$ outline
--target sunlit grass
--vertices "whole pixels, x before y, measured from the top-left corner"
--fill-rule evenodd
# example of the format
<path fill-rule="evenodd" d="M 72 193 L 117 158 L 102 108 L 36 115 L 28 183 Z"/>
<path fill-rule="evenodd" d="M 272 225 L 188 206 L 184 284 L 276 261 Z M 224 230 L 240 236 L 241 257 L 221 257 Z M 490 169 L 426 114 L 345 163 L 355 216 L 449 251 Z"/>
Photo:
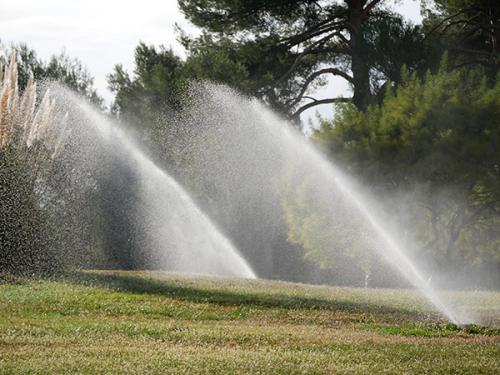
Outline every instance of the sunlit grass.
<path fill-rule="evenodd" d="M 498 328 L 500 305 L 499 292 L 453 293 L 453 299 L 476 309 L 493 324 L 488 327 L 456 327 L 447 323 L 415 292 L 406 290 L 369 290 L 350 288 L 318 287 L 279 282 L 182 276 L 173 274 L 126 272 L 91 272 L 67 276 L 64 281 L 4 279 L 0 286 L 0 373 L 125 373 L 318 373 L 494 373 L 500 366 L 500 335 Z"/>

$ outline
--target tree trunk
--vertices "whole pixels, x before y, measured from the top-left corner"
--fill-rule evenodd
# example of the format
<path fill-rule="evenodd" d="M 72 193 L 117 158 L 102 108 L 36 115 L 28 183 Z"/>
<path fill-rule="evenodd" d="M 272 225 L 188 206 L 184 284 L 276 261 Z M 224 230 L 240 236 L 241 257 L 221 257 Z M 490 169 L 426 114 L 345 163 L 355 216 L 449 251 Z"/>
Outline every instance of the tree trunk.
<path fill-rule="evenodd" d="M 366 0 L 349 0 L 345 2 L 348 4 L 349 20 L 350 38 L 349 42 L 351 51 L 351 68 L 353 79 L 353 104 L 360 110 L 365 110 L 368 106 L 371 94 L 369 76 L 369 68 L 366 61 L 365 54 L 365 47 L 363 29 L 363 24 L 366 18 L 363 10 Z"/>

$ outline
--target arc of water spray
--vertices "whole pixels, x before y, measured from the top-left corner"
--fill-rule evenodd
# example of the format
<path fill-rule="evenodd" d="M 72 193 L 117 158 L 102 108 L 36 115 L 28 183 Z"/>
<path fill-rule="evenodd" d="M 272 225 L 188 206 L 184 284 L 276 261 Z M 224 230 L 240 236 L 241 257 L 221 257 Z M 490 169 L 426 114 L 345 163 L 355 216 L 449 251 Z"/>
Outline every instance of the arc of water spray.
<path fill-rule="evenodd" d="M 375 232 L 386 246 L 385 251 L 381 251 L 382 255 L 392 263 L 404 277 L 408 280 L 441 312 L 452 322 L 456 324 L 462 324 L 466 322 L 460 318 L 442 300 L 437 294 L 435 290 L 428 284 L 417 267 L 404 252 L 402 247 L 383 225 L 383 220 L 377 215 L 375 210 L 370 205 L 348 180 L 347 176 L 316 150 L 312 144 L 288 124 L 281 120 L 277 120 L 274 114 L 262 106 L 262 104 L 255 100 L 254 105 L 257 111 L 263 114 L 265 123 L 274 124 L 273 131 L 277 137 L 283 137 L 295 143 L 295 147 L 301 147 L 312 158 L 313 162 L 321 168 L 321 173 L 329 177 L 333 183 L 344 195 L 370 224 Z M 265 112 L 272 117 L 269 122 L 265 117 Z"/>
<path fill-rule="evenodd" d="M 387 254 L 382 254 L 395 264 L 400 272 L 432 302 L 438 310 L 439 310 L 452 322 L 456 324 L 461 323 L 454 313 L 450 309 L 439 297 L 429 284 L 423 277 L 421 273 L 409 258 L 403 252 L 400 246 L 380 223 L 380 221 L 368 208 L 368 204 L 359 197 L 354 194 L 352 187 L 348 186 L 347 182 L 342 179 L 340 171 L 336 171 L 336 176 L 333 177 L 336 185 L 343 193 L 367 219 L 375 231 L 387 246 L 389 250 Z M 394 257 L 398 257 L 399 261 L 389 257 L 389 254 Z"/>
<path fill-rule="evenodd" d="M 141 151 L 125 133 L 99 114 L 90 105 L 67 90 L 56 86 L 64 95 L 66 100 L 70 101 L 73 108 L 78 108 L 98 134 L 105 139 L 113 142 L 126 150 L 129 156 L 139 167 L 144 184 L 156 188 L 159 202 L 163 202 L 162 206 L 155 202 L 152 206 L 156 220 L 161 223 L 168 210 L 172 208 L 171 203 L 182 208 L 182 213 L 186 214 L 182 222 L 184 226 L 173 223 L 178 226 L 173 230 L 177 235 L 176 239 L 183 238 L 190 241 L 193 236 L 196 240 L 189 242 L 189 246 L 181 246 L 182 251 L 177 250 L 176 254 L 177 260 L 182 259 L 182 265 L 176 265 L 174 269 L 183 272 L 197 272 L 221 275 L 230 275 L 254 279 L 258 277 L 227 237 L 223 235 L 197 205 L 176 180 L 159 167 Z M 175 198 L 176 202 L 166 202 L 161 194 L 170 192 Z M 158 231 L 168 229 L 160 226 Z M 163 251 L 172 250 L 167 247 Z"/>

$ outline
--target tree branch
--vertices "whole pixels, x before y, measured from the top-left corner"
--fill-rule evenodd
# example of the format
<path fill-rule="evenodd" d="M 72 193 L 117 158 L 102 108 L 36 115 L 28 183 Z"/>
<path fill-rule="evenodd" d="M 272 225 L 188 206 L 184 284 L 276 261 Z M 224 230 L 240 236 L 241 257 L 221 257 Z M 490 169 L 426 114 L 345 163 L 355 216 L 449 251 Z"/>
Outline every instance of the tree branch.
<path fill-rule="evenodd" d="M 333 30 L 341 30 L 345 24 L 344 20 L 338 22 L 334 22 L 330 24 L 327 22 L 315 26 L 304 32 L 282 40 L 283 44 L 288 47 L 291 47 L 299 44 L 309 39 L 313 38 L 317 36 Z"/>
<path fill-rule="evenodd" d="M 372 2 L 367 5 L 366 6 L 363 10 L 364 15 L 366 16 L 376 5 L 382 1 L 383 0 L 372 0 Z"/>
<path fill-rule="evenodd" d="M 300 92 L 297 97 L 293 100 L 289 106 L 291 108 L 301 101 L 305 97 L 304 95 L 308 88 L 311 83 L 318 77 L 325 74 L 331 74 L 342 77 L 346 80 L 351 83 L 353 82 L 353 78 L 346 73 L 336 68 L 326 68 L 317 71 L 311 74 L 305 81 Z"/>
<path fill-rule="evenodd" d="M 437 30 L 444 24 L 448 21 L 470 10 L 470 8 L 465 8 L 467 9 L 463 9 L 456 13 L 450 16 L 445 18 L 436 25 L 425 35 L 424 40 L 426 40 L 428 36 L 429 36 Z"/>
<path fill-rule="evenodd" d="M 307 104 L 306 104 L 298 109 L 292 116 L 292 118 L 296 118 L 303 112 L 308 109 L 318 105 L 334 103 L 348 103 L 352 101 L 352 98 L 338 97 L 336 98 L 332 98 L 326 99 L 316 100 Z"/>
<path fill-rule="evenodd" d="M 330 47 L 326 48 L 320 48 L 312 50 L 307 54 L 312 54 L 331 53 L 344 54 L 348 54 L 350 53 L 350 49 L 349 48 L 333 47 Z"/>
<path fill-rule="evenodd" d="M 473 28 L 463 35 L 462 40 L 465 40 L 477 31 L 486 26 L 486 30 L 488 30 L 488 32 L 491 32 L 491 26 L 489 25 L 492 21 L 493 23 L 497 17 L 500 10 L 497 10 L 496 12 L 482 20 L 482 22 L 478 24 L 474 25 L 475 26 Z M 467 24 L 473 25 L 471 21 Z M 477 18 L 479 17 L 474 17 Z"/>
<path fill-rule="evenodd" d="M 302 51 L 296 58 L 294 62 L 287 72 L 279 78 L 276 82 L 275 86 L 279 85 L 281 83 L 290 76 L 290 75 L 295 69 L 298 65 L 304 56 L 313 52 L 315 48 L 316 47 L 324 43 L 331 37 L 336 33 L 330 33 L 317 41 L 313 43 Z"/>
<path fill-rule="evenodd" d="M 305 95 L 301 97 L 304 99 L 309 99 L 313 101 L 313 102 L 317 102 L 318 100 L 310 96 L 305 96 Z"/>

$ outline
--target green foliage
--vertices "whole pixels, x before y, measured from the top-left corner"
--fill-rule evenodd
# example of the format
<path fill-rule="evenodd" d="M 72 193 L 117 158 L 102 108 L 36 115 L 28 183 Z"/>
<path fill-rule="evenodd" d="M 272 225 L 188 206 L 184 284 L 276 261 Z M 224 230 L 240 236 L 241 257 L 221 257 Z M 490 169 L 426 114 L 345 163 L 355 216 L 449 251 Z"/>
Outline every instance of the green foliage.
<path fill-rule="evenodd" d="M 288 80 L 279 85 L 279 94 L 273 90 L 277 82 L 288 70 L 293 63 L 294 59 L 287 50 L 279 45 L 279 38 L 275 35 L 271 35 L 257 39 L 234 40 L 226 36 L 217 36 L 209 33 L 205 33 L 193 40 L 183 34 L 182 41 L 189 54 L 186 61 L 185 76 L 192 80 L 207 80 L 229 85 L 246 94 L 264 99 L 276 111 L 285 114 L 289 111 L 289 106 L 301 88 L 301 81 Z M 318 59 L 311 56 L 303 61 L 296 73 L 304 76 L 309 75 L 318 66 Z"/>
<path fill-rule="evenodd" d="M 377 164 L 368 168 L 385 168 L 384 172 L 389 172 L 397 165 L 410 165 L 413 179 L 426 180 L 445 183 L 456 182 L 463 185 L 471 179 L 482 177 L 492 193 L 497 182 L 494 170 L 494 161 L 498 156 L 499 127 L 498 118 L 500 107 L 500 87 L 498 83 L 491 87 L 487 86 L 481 73 L 476 71 L 467 72 L 455 71 L 448 72 L 444 66 L 437 74 L 427 74 L 423 82 L 415 75 L 410 75 L 403 69 L 404 82 L 394 91 L 389 88 L 382 106 L 373 106 L 365 113 L 357 111 L 351 106 L 340 107 L 340 112 L 332 122 L 324 121 L 321 129 L 315 136 L 321 144 L 333 153 L 346 157 L 355 156 L 360 169 L 366 170 L 364 162 L 371 163 L 373 158 Z"/>
<path fill-rule="evenodd" d="M 58 55 L 53 55 L 47 63 L 42 63 L 40 74 L 34 76 L 35 79 L 42 80 L 56 81 L 60 82 L 77 93 L 85 97 L 98 106 L 102 106 L 103 100 L 97 93 L 93 86 L 94 79 L 86 68 L 82 64 L 79 60 L 69 57 L 64 52 Z"/>
<path fill-rule="evenodd" d="M 239 43 L 223 36 L 219 37 L 206 33 L 194 40 L 185 35 L 181 35 L 181 41 L 189 53 L 184 62 L 171 50 L 139 44 L 135 52 L 135 69 L 132 77 L 118 64 L 113 73 L 108 76 L 109 87 L 116 94 L 112 110 L 123 119 L 133 124 L 143 124 L 143 130 L 158 127 L 158 123 L 182 108 L 184 97 L 189 96 L 189 82 L 206 80 L 226 84 L 250 95 L 264 98 L 279 112 L 286 113 L 288 107 L 286 103 L 291 101 L 300 89 L 300 82 L 288 81 L 283 85 L 279 95 L 271 90 L 272 85 L 285 73 L 293 62 L 293 58 L 283 49 L 276 46 L 277 38 L 272 36 L 256 40 L 249 40 Z M 317 64 L 316 58 L 310 57 L 297 70 L 307 76 Z"/>
<path fill-rule="evenodd" d="M 402 17 L 384 7 L 384 2 L 374 1 L 362 1 L 350 2 L 326 1 L 320 4 L 314 1 L 265 1 L 179 0 L 179 6 L 188 19 L 203 30 L 203 35 L 185 45 L 191 54 L 201 45 L 211 49 L 220 58 L 243 67 L 239 81 L 247 81 L 241 85 L 232 78 L 222 80 L 264 100 L 276 110 L 296 120 L 302 111 L 313 106 L 348 99 L 330 98 L 319 102 L 308 95 L 325 83 L 328 76 L 332 75 L 346 79 L 353 89 L 352 101 L 359 108 L 364 109 L 385 81 L 394 81 L 398 79 L 400 67 L 403 63 L 417 69 L 431 56 L 430 49 L 425 42 L 421 28 L 405 23 Z M 210 78 L 219 79 L 218 70 Z M 212 69 L 208 68 L 206 74 L 211 75 Z M 184 36 L 186 42 L 190 39 Z"/>
<path fill-rule="evenodd" d="M 32 163 L 13 147 L 9 147 L 0 150 L 0 267 L 0 273 L 4 272 L 27 275 L 38 274 L 52 274 L 59 271 L 62 264 L 60 256 L 60 249 L 56 234 L 54 230 L 56 222 L 50 212 L 42 207 L 40 196 L 38 193 L 40 182 L 37 178 L 38 174 L 32 168 Z"/>
<path fill-rule="evenodd" d="M 450 51 L 450 57 L 455 66 L 482 66 L 491 82 L 495 80 L 500 64 L 500 2 L 493 0 L 436 0 L 424 3 L 427 15 L 423 22 L 430 43 L 439 44 L 445 49 Z"/>
<path fill-rule="evenodd" d="M 22 43 L 17 45 L 6 46 L 0 43 L 0 63 L 6 65 L 12 53 L 15 52 L 17 57 L 19 87 L 21 90 L 25 88 L 29 78 L 32 75 L 36 82 L 51 81 L 57 81 L 81 95 L 85 97 L 93 103 L 99 106 L 103 106 L 103 100 L 97 93 L 93 86 L 94 79 L 84 65 L 78 59 L 69 57 L 65 52 L 52 56 L 48 62 L 39 59 L 36 52 L 25 44 Z"/>
<path fill-rule="evenodd" d="M 135 50 L 135 69 L 132 77 L 119 65 L 115 66 L 114 72 L 108 76 L 109 87 L 116 95 L 112 110 L 124 120 L 134 124 L 142 124 L 145 130 L 152 127 L 158 121 L 158 117 L 179 108 L 181 102 L 180 97 L 184 83 L 182 73 L 183 63 L 179 57 L 175 55 L 173 51 L 160 47 L 158 51 L 152 46 L 140 43 Z"/>
<path fill-rule="evenodd" d="M 192 80 L 211 80 L 228 84 L 247 94 L 261 98 L 282 114 L 289 115 L 300 107 L 309 93 L 326 82 L 324 74 L 314 75 L 326 67 L 335 67 L 334 74 L 353 78 L 350 82 L 359 92 L 359 101 L 340 107 L 336 119 L 325 122 L 315 138 L 353 173 L 359 175 L 381 195 L 387 197 L 393 194 L 394 202 L 387 199 L 390 211 L 404 217 L 404 225 L 413 228 L 415 240 L 423 246 L 423 251 L 441 265 L 485 264 L 497 257 L 498 237 L 495 233 L 498 205 L 498 171 L 492 167 L 496 158 L 497 123 L 489 120 L 496 118 L 498 92 L 479 70 L 466 73 L 448 70 L 445 61 L 439 69 L 439 56 L 447 44 L 438 38 L 423 34 L 430 29 L 408 24 L 381 5 L 367 10 L 358 34 L 337 27 L 335 22 L 352 25 L 356 2 L 345 2 L 269 1 L 180 0 L 178 5 L 188 18 L 204 31 L 195 39 L 181 33 L 180 40 L 188 52 L 185 62 L 163 46 L 158 49 L 141 44 L 136 49 L 136 69 L 131 77 L 118 65 L 109 77 L 110 88 L 116 93 L 115 110 L 122 119 L 141 126 L 141 136 L 148 138 L 171 170 L 185 162 L 176 148 L 176 131 L 165 127 L 175 127 L 174 113 L 183 107 L 185 97 L 191 95 L 188 82 Z M 335 218 L 319 213 L 323 207 L 316 207 L 317 184 L 312 175 L 302 178 L 300 166 L 291 166 L 279 183 L 289 229 L 288 240 L 304 247 L 306 258 L 329 268 L 350 268 L 369 274 L 374 266 L 365 242 L 352 233 L 365 225 L 350 217 L 351 223 L 334 223 Z M 326 43 L 314 44 L 325 34 L 322 25 L 343 34 L 328 37 Z M 208 145 L 202 142 L 191 149 L 194 154 Z M 352 72 L 355 60 L 361 63 L 358 76 Z M 403 195 L 405 191 L 413 191 L 415 202 Z M 335 225 L 343 229 L 334 234 L 331 229 Z M 335 210 L 346 211 L 338 201 Z M 449 66 L 457 61 L 452 55 Z M 425 73 L 430 67 L 434 74 Z M 294 181 L 297 172 L 301 178 Z"/>
<path fill-rule="evenodd" d="M 349 105 L 339 108 L 336 117 L 331 121 L 323 121 L 314 138 L 326 151 L 388 199 L 394 213 L 406 216 L 405 227 L 414 228 L 413 235 L 424 248 L 426 254 L 442 265 L 462 265 L 467 271 L 477 267 L 493 267 L 500 263 L 500 234 L 497 229 L 500 222 L 500 171 L 497 166 L 500 155 L 500 81 L 488 86 L 482 70 L 448 71 L 445 58 L 439 71 L 435 74 L 428 73 L 423 80 L 403 68 L 401 84 L 394 89 L 389 88 L 381 105 L 371 107 L 364 113 Z M 405 197 L 403 192 L 411 193 Z"/>
<path fill-rule="evenodd" d="M 325 186 L 312 174 L 305 172 L 309 169 L 305 166 L 289 164 L 284 172 L 280 177 L 277 184 L 288 229 L 288 240 L 301 246 L 304 250 L 304 258 L 319 265 L 323 268 L 337 271 L 336 282 L 356 282 L 352 280 L 343 280 L 351 274 L 364 273 L 364 277 L 369 277 L 370 271 L 374 258 L 367 240 L 365 224 L 361 219 L 344 201 L 344 197 L 331 191 L 331 186 Z"/>
<path fill-rule="evenodd" d="M 226 32 L 233 35 L 245 29 L 258 34 L 267 34 L 269 29 L 273 27 L 277 31 L 285 27 L 284 22 L 289 22 L 289 29 L 293 28 L 293 22 L 306 16 L 310 23 L 317 18 L 317 14 L 315 14 L 310 10 L 312 1 L 276 0 L 267 1 L 259 0 L 244 1 L 240 0 L 235 1 L 229 0 L 178 0 L 180 10 L 189 17 L 195 25 L 208 28 L 216 32 Z"/>

